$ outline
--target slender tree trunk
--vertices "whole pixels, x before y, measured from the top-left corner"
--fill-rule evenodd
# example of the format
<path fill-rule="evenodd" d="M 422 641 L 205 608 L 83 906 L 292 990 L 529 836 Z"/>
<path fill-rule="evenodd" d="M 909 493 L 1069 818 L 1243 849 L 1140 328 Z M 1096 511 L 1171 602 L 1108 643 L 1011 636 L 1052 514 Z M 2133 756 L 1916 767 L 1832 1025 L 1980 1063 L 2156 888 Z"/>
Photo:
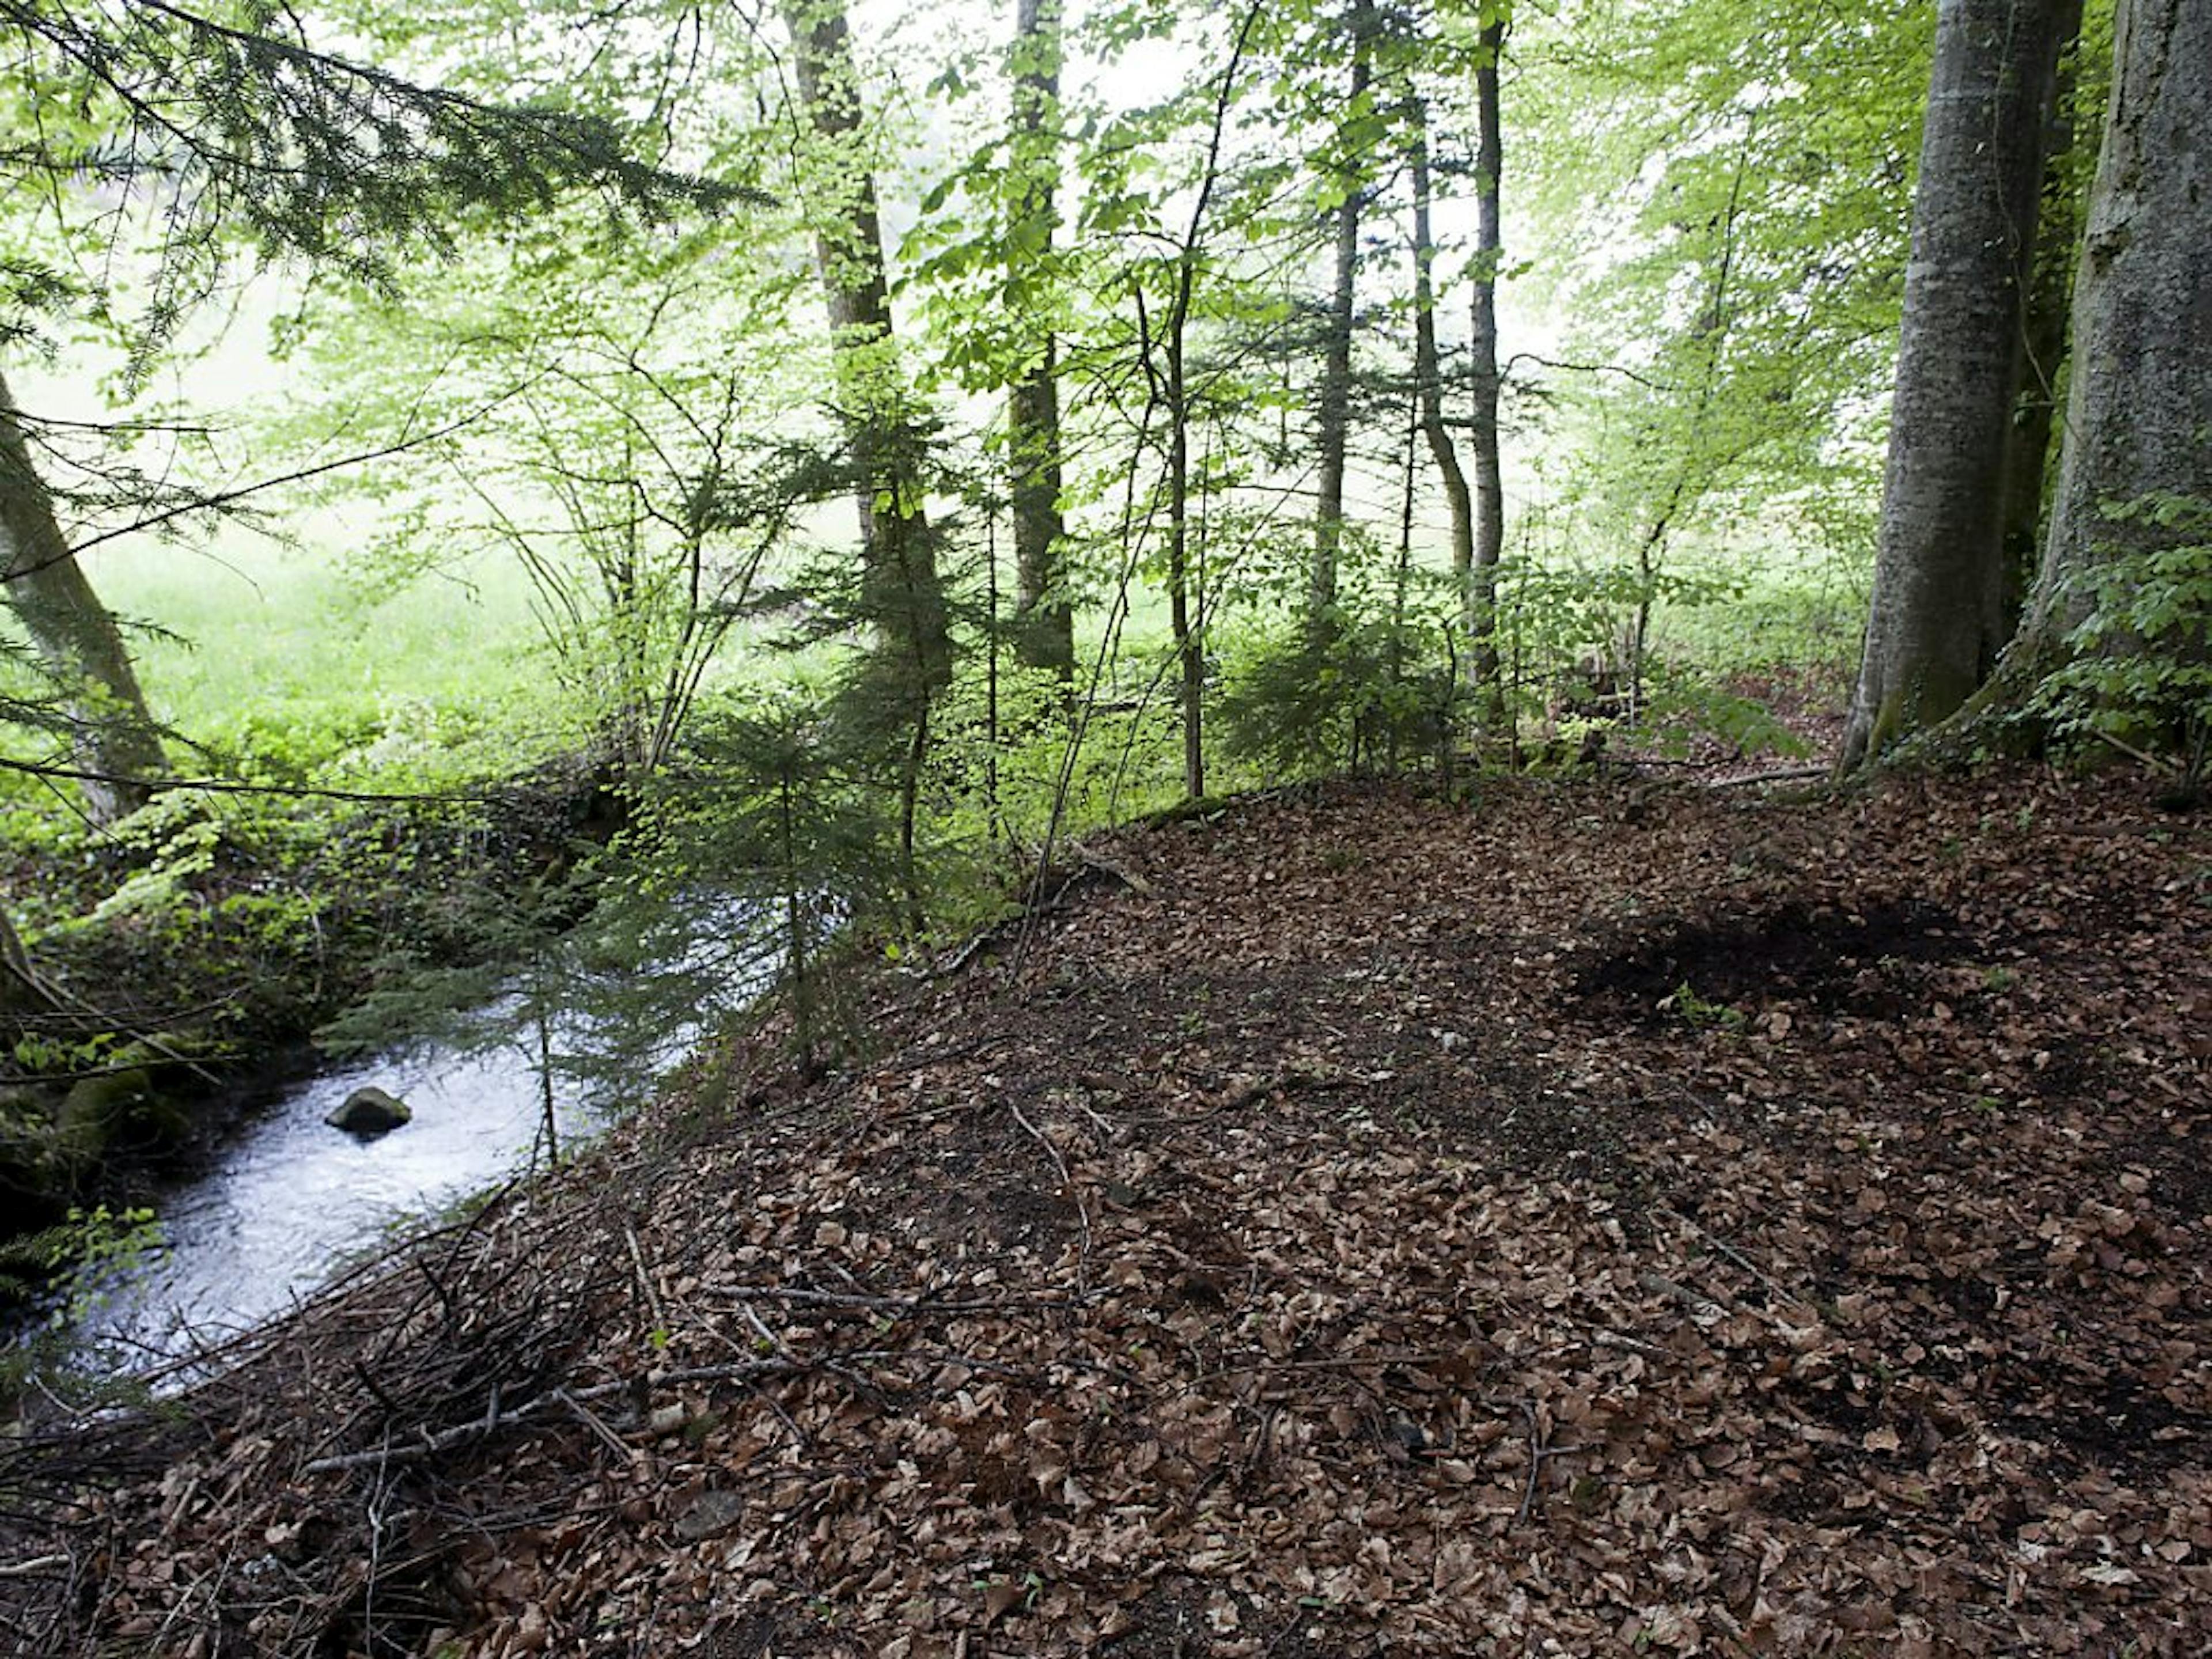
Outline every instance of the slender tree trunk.
<path fill-rule="evenodd" d="M 6 908 L 0 907 L 0 1016 L 20 1016 L 28 1013 L 52 1012 L 59 1006 L 58 1000 L 33 966 Z"/>
<path fill-rule="evenodd" d="M 863 538 L 863 602 L 880 635 L 913 674 L 915 696 L 924 700 L 950 678 L 951 645 L 945 605 L 922 498 L 918 435 L 910 416 L 896 359 L 875 185 L 857 144 L 863 113 L 843 0 L 783 0 L 784 17 L 793 43 L 795 76 L 807 121 L 835 166 L 820 170 L 842 198 L 817 208 L 816 241 L 837 367 L 838 395 L 854 459 Z"/>
<path fill-rule="evenodd" d="M 1250 40 L 1264 9 L 1265 0 L 1254 0 L 1244 13 L 1218 85 L 1199 185 L 1176 260 L 1174 295 L 1163 331 L 1165 365 L 1160 398 L 1169 422 L 1167 571 L 1171 628 L 1178 665 L 1186 794 L 1194 799 L 1204 795 L 1206 781 L 1203 735 L 1205 659 L 1203 593 L 1194 589 L 1189 444 L 1190 398 L 1187 368 L 1187 337 L 1195 295 L 1199 259 L 1206 217 L 1218 179 L 1227 118 Z M 1149 365 L 1152 345 L 1148 337 L 1145 347 Z"/>
<path fill-rule="evenodd" d="M 806 898 L 802 892 L 794 825 L 793 781 L 787 771 L 778 781 L 778 823 L 781 869 L 794 1036 L 804 1063 L 811 1066 L 814 1057 L 815 1027 L 806 925 Z"/>
<path fill-rule="evenodd" d="M 1016 648 L 1022 662 L 1072 680 L 1074 670 L 1073 609 L 1066 592 L 1061 550 L 1066 532 L 1059 501 L 1062 484 L 1056 343 L 1047 312 L 1036 359 L 1012 388 L 1007 411 L 1013 531 L 1017 559 Z M 1049 268 L 1058 222 L 1055 198 L 1059 178 L 1058 107 L 1061 59 L 1062 0 L 1018 0 L 1013 58 L 1012 165 L 1018 176 L 1012 213 L 1018 234 L 1009 239 L 1009 259 Z M 1009 269 L 1010 289 L 1027 273 Z"/>
<path fill-rule="evenodd" d="M 2212 63 L 2212 0 L 2121 0 L 2117 28 L 2114 81 L 2087 216 L 2073 313 L 2074 368 L 2051 523 L 2030 627 L 2033 643 L 2053 644 L 2094 599 L 2088 582 L 2113 559 L 2199 543 L 2212 492 L 2212 121 L 2205 95 L 2205 70 Z M 2203 662 L 2212 644 L 2202 637 L 2162 642 L 2184 657 Z M 2174 517 L 2140 510 L 2116 519 L 2114 510 L 2164 501 L 2187 508 Z"/>
<path fill-rule="evenodd" d="M 547 1151 L 548 1167 L 558 1169 L 560 1162 L 560 1144 L 553 1071 L 554 1062 L 550 1035 L 551 1012 L 541 1000 L 535 1015 L 538 1074 L 540 1091 L 541 1131 Z"/>
<path fill-rule="evenodd" d="M 0 590 L 62 690 L 76 759 L 89 776 L 79 784 L 88 816 L 97 823 L 111 823 L 143 805 L 149 793 L 143 779 L 160 776 L 164 764 L 161 744 L 119 629 L 102 605 L 61 532 L 51 495 L 37 470 L 12 392 L 0 375 Z"/>
<path fill-rule="evenodd" d="M 1480 720 L 1493 732 L 1502 723 L 1505 708 L 1496 635 L 1497 584 L 1504 534 L 1499 415 L 1501 389 L 1495 289 L 1502 259 L 1502 138 L 1500 66 L 1507 26 L 1502 15 L 1482 29 L 1476 76 L 1478 101 L 1477 217 L 1470 368 L 1474 405 L 1471 432 L 1474 477 L 1474 520 L 1467 601 L 1471 645 L 1470 666 Z"/>
<path fill-rule="evenodd" d="M 1176 307 L 1166 345 L 1166 404 L 1169 420 L 1169 534 L 1167 568 L 1171 630 L 1177 659 L 1186 795 L 1194 799 L 1205 795 L 1206 781 L 1203 735 L 1204 645 L 1194 613 L 1191 574 L 1188 406 L 1184 338 L 1188 310 L 1187 293 Z M 1190 278 L 1188 268 L 1182 280 L 1187 290 Z"/>
<path fill-rule="evenodd" d="M 1441 478 L 1449 513 L 1453 569 L 1462 594 L 1472 594 L 1475 533 L 1472 494 L 1445 419 L 1436 314 L 1433 270 L 1436 254 L 1431 221 L 1432 185 L 1425 105 L 1418 96 L 1409 100 L 1409 163 L 1413 196 L 1414 366 L 1421 429 Z"/>
<path fill-rule="evenodd" d="M 2064 0 L 1941 0 L 1931 88 L 1915 204 L 1875 583 L 1866 643 L 1845 735 L 1842 767 L 1858 767 L 1899 737 L 1949 716 L 1974 692 L 2004 645 L 2002 545 L 2005 460 L 2013 401 L 2020 378 L 2024 295 L 2040 185 L 2046 116 L 2054 92 Z"/>
<path fill-rule="evenodd" d="M 1353 40 L 1348 94 L 1339 136 L 1334 183 L 1343 194 L 1335 211 L 1334 273 L 1320 397 L 1318 442 L 1319 468 L 1316 538 L 1309 583 L 1309 635 L 1316 644 L 1326 643 L 1333 632 L 1332 613 L 1338 592 L 1338 568 L 1344 528 L 1344 496 L 1349 441 L 1356 287 L 1366 167 L 1364 158 L 1350 152 L 1346 133 L 1360 118 L 1370 85 L 1372 22 L 1368 6 L 1356 3 L 1346 21 Z"/>
<path fill-rule="evenodd" d="M 2019 623 L 2040 558 L 2045 501 L 2056 431 L 2057 387 L 2067 349 L 2067 333 L 2083 205 L 2074 155 L 2079 135 L 2075 46 L 2081 24 L 2082 0 L 2063 0 L 2060 8 L 2061 52 L 2045 134 L 2044 176 L 2024 312 L 2022 363 L 2004 465 L 2002 630 L 2008 636 Z"/>

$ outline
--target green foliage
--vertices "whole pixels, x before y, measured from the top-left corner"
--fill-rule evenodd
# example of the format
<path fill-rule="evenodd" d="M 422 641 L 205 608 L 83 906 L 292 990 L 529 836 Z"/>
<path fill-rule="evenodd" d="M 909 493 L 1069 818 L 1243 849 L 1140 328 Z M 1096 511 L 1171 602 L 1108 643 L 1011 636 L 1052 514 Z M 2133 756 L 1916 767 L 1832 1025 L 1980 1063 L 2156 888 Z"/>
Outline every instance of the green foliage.
<path fill-rule="evenodd" d="M 1660 1006 L 1670 1010 L 1692 1028 L 1740 1033 L 1748 1025 L 1748 1017 L 1743 1010 L 1733 1005 L 1704 997 L 1686 981 L 1661 1001 Z"/>
<path fill-rule="evenodd" d="M 90 920 L 100 924 L 126 915 L 172 911 L 177 908 L 193 880 L 211 872 L 223 847 L 224 824 L 216 798 L 205 791 L 182 789 L 164 792 L 110 832 L 116 844 L 133 855 L 133 867 L 120 885 L 92 913 Z"/>
<path fill-rule="evenodd" d="M 1763 752 L 1798 757 L 1808 752 L 1803 740 L 1760 700 L 1737 693 L 1695 667 L 1686 670 L 1665 659 L 1655 659 L 1645 681 L 1645 698 L 1633 736 L 1664 757 L 1687 757 L 1700 738 L 1737 753 Z"/>
<path fill-rule="evenodd" d="M 2091 736 L 2160 757 L 2177 775 L 2179 792 L 2191 798 L 2203 792 L 2212 758 L 2212 502 L 2196 497 L 2160 496 L 2128 503 L 2108 512 L 2113 542 L 2059 599 L 2063 611 L 2078 615 L 2062 641 L 2063 661 L 2039 686 L 2028 705 L 2061 735 Z"/>
<path fill-rule="evenodd" d="M 1246 632 L 1237 641 L 1218 702 L 1223 741 L 1231 757 L 1256 765 L 1270 778 L 1297 777 L 1333 771 L 1391 773 L 1427 763 L 1445 770 L 1465 696 L 1443 645 L 1448 636 L 1442 619 L 1431 616 L 1416 625 L 1339 605 L 1332 608 L 1325 632 L 1304 620 Z"/>
<path fill-rule="evenodd" d="M 1661 598 L 1655 607 L 1654 636 L 1660 647 L 1717 677 L 1742 671 L 1824 678 L 1842 685 L 1855 671 L 1868 605 L 1867 573 L 1858 560 L 1824 556 L 1817 550 L 1756 544 L 1732 556 L 1728 551 L 1679 562 L 1678 568 L 1692 585 L 1680 599 Z"/>
<path fill-rule="evenodd" d="M 560 186 L 593 184 L 623 205 L 654 214 L 673 205 L 716 205 L 732 199 L 731 187 L 663 171 L 641 161 L 614 122 L 556 109 L 507 109 L 346 61 L 312 47 L 295 24 L 258 5 L 231 15 L 140 5 L 114 12 L 0 0 L 0 33 L 15 44 L 6 58 L 10 109 L 40 112 L 33 124 L 9 119 L 5 149 L 15 167 L 42 180 L 92 179 L 119 197 L 155 178 L 164 185 L 157 234 L 161 272 L 143 325 L 148 342 L 166 341 L 187 307 L 208 293 L 237 239 L 382 281 L 398 249 L 450 245 L 446 216 L 543 210 Z M 68 284 L 52 270 L 33 265 L 10 284 L 18 301 L 44 300 Z M 21 327 L 20 313 L 0 319 L 9 332 Z"/>
<path fill-rule="evenodd" d="M 743 981 L 782 990 L 798 1047 L 811 1055 L 824 1042 L 857 1036 L 848 1016 L 853 941 L 884 931 L 902 933 L 906 895 L 894 877 L 901 864 L 896 814 L 873 775 L 882 758 L 855 735 L 830 696 L 793 690 L 703 719 L 679 767 L 653 799 L 649 816 L 664 879 L 710 895 L 729 908 L 720 944 Z"/>
<path fill-rule="evenodd" d="M 1554 566 L 1516 560 L 1501 566 L 1498 629 L 1511 715 L 1517 730 L 1532 727 L 1543 737 L 1542 752 L 1559 759 L 1595 753 L 1611 735 L 1669 757 L 1685 757 L 1701 738 L 1735 750 L 1802 753 L 1802 741 L 1759 701 L 1728 689 L 1731 675 L 1771 665 L 1761 641 L 1743 640 L 1728 623 L 1743 585 L 1730 573 L 1697 569 L 1642 571 L 1633 563 Z M 1636 650 L 1638 611 L 1657 612 L 1679 627 L 1686 618 L 1698 623 L 1694 650 Z"/>
<path fill-rule="evenodd" d="M 79 1324 L 101 1306 L 112 1284 L 138 1270 L 161 1249 L 161 1233 L 155 1212 L 143 1208 L 110 1209 L 105 1204 L 88 1209 L 72 1207 L 63 1222 L 0 1242 L 0 1301 L 27 1301 L 47 1295 L 58 1281 L 48 1323 L 56 1329 Z"/>

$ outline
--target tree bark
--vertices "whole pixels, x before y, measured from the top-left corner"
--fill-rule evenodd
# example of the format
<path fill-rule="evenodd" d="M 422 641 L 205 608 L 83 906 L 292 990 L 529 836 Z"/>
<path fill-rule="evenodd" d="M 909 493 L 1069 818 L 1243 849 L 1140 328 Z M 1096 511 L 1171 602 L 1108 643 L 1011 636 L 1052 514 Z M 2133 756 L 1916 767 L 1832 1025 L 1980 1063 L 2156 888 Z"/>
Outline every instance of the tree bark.
<path fill-rule="evenodd" d="M 87 812 L 95 823 L 109 823 L 143 805 L 149 795 L 145 779 L 161 775 L 164 762 L 160 741 L 119 629 L 99 599 L 60 529 L 51 494 L 39 474 L 12 392 L 0 375 L 0 586 L 11 610 L 61 688 L 76 758 L 88 776 L 79 782 Z"/>
<path fill-rule="evenodd" d="M 6 908 L 0 906 L 0 1016 L 19 1017 L 25 1014 L 52 1012 L 58 1008 L 58 1000 L 33 965 Z"/>
<path fill-rule="evenodd" d="M 2063 0 L 2060 9 L 2061 51 L 2045 131 L 2043 181 L 2022 325 L 2022 362 L 2003 470 L 2002 631 L 2008 635 L 2018 627 L 2039 563 L 2045 505 L 2057 430 L 2057 390 L 2068 346 L 2068 327 L 2085 194 L 2074 159 L 2081 132 L 2075 101 L 2077 79 L 2075 48 L 2081 25 L 2082 0 Z"/>
<path fill-rule="evenodd" d="M 1483 28 L 1476 70 L 1478 108 L 1477 228 L 1470 347 L 1473 410 L 1470 437 L 1474 464 L 1475 516 L 1466 586 L 1471 671 L 1479 719 L 1492 732 L 1501 726 L 1505 709 L 1496 630 L 1497 584 L 1504 534 L 1499 414 L 1502 385 L 1498 365 L 1496 287 L 1502 258 L 1502 138 L 1500 64 L 1508 27 L 1502 15 Z"/>
<path fill-rule="evenodd" d="M 1425 106 L 1418 96 L 1409 100 L 1409 163 L 1413 196 L 1414 366 L 1421 429 L 1444 489 L 1449 514 L 1452 564 L 1462 593 L 1470 592 L 1475 540 L 1473 496 L 1444 416 L 1442 374 L 1437 331 L 1433 269 L 1436 255 L 1431 222 L 1432 186 Z"/>
<path fill-rule="evenodd" d="M 1059 500 L 1062 485 L 1056 342 L 1048 315 L 1035 360 L 1012 388 L 1007 414 L 1012 526 L 1018 578 L 1014 641 L 1021 661 L 1071 681 L 1074 670 L 1073 608 L 1066 592 L 1061 550 L 1066 532 Z M 1013 59 L 1012 166 L 1017 172 L 1012 214 L 1017 234 L 1009 238 L 1009 258 L 1049 266 L 1058 222 L 1055 198 L 1059 178 L 1057 120 L 1062 48 L 1062 0 L 1018 0 Z M 1020 274 L 1010 268 L 1010 284 Z"/>
<path fill-rule="evenodd" d="M 1316 643 L 1325 643 L 1333 633 L 1333 611 L 1338 594 L 1338 568 L 1344 528 L 1344 495 L 1349 441 L 1356 289 L 1365 169 L 1340 134 L 1335 183 L 1343 194 L 1335 211 L 1334 271 L 1320 398 L 1318 442 L 1319 467 L 1316 538 L 1309 581 L 1309 633 Z M 1358 119 L 1370 85 L 1372 24 L 1368 7 L 1355 3 L 1346 22 L 1352 37 L 1352 54 L 1345 114 L 1346 125 Z"/>
<path fill-rule="evenodd" d="M 945 609 L 922 495 L 920 443 L 898 368 L 875 184 L 856 143 L 864 118 L 843 0 L 784 0 L 783 15 L 794 46 L 794 72 L 808 124 L 840 173 L 830 182 L 840 198 L 817 212 L 816 249 L 831 330 L 839 399 L 854 470 L 863 543 L 863 605 L 882 638 L 915 675 L 914 694 L 922 699 L 950 680 L 951 653 Z"/>
<path fill-rule="evenodd" d="M 2212 64 L 2212 0 L 2122 0 L 2118 18 L 2113 82 L 2075 285 L 2074 356 L 2062 459 L 2028 643 L 2053 644 L 2090 604 L 2089 580 L 2111 560 L 2198 540 L 2206 502 L 2212 501 L 2212 124 L 2205 100 L 2205 72 Z M 2115 520 L 2112 510 L 2163 499 L 2192 504 L 2177 524 L 2145 512 Z M 2166 643 L 2201 660 L 2209 645 L 2201 638 Z"/>
<path fill-rule="evenodd" d="M 2046 117 L 2054 92 L 2064 0 L 1942 0 L 1908 264 L 1875 583 L 1862 665 L 1852 699 L 1841 763 L 1846 770 L 1866 763 L 1898 738 L 1948 717 L 1974 693 L 2004 646 L 2002 545 L 2005 459 L 2014 397 L 2021 377 L 2023 301 L 2039 191 Z"/>

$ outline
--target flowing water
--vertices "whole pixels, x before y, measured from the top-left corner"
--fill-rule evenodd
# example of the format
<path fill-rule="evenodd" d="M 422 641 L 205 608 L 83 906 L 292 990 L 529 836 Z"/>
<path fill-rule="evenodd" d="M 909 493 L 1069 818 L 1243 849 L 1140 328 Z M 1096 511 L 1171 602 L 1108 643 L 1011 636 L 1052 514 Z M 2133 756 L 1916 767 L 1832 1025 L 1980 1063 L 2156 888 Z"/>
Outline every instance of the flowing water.
<path fill-rule="evenodd" d="M 538 1069 L 523 1048 L 502 1044 L 476 1050 L 436 1045 L 331 1070 L 287 1089 L 269 1106 L 242 1121 L 209 1170 L 161 1205 L 161 1254 L 111 1289 L 83 1326 L 83 1335 L 142 1364 L 185 1353 L 283 1313 L 342 1266 L 411 1222 L 437 1212 L 527 1166 L 542 1134 L 543 1102 Z M 377 1139 L 362 1140 L 323 1122 L 330 1111 L 362 1085 L 378 1085 L 407 1102 L 413 1121 Z M 556 1121 L 563 1148 L 602 1129 L 606 1120 L 571 1081 L 555 1078 Z"/>
<path fill-rule="evenodd" d="M 284 1090 L 271 1104 L 245 1114 L 209 1170 L 160 1203 L 161 1251 L 110 1283 L 77 1334 L 131 1367 L 185 1356 L 286 1311 L 349 1261 L 374 1252 L 395 1234 L 512 1176 L 543 1153 L 544 1081 L 526 1022 L 523 1042 L 425 1042 L 387 1055 L 334 1067 Z M 684 988 L 663 998 L 663 1012 L 623 1092 L 635 1101 L 652 1073 L 671 1065 L 695 1045 L 709 1018 L 747 1002 L 769 978 L 743 903 L 696 897 L 675 908 L 677 937 L 661 966 L 623 976 L 633 999 L 649 978 Z M 323 1121 L 356 1088 L 381 1087 L 409 1104 L 412 1121 L 375 1139 L 362 1140 Z M 608 1110 L 558 1062 L 551 1068 L 555 1122 L 563 1153 L 607 1126 Z M 557 1054 L 604 1052 L 605 1031 L 637 1018 L 573 1009 L 554 1018 L 550 1041 Z M 480 1011 L 485 1030 L 515 1029 L 512 996 Z"/>

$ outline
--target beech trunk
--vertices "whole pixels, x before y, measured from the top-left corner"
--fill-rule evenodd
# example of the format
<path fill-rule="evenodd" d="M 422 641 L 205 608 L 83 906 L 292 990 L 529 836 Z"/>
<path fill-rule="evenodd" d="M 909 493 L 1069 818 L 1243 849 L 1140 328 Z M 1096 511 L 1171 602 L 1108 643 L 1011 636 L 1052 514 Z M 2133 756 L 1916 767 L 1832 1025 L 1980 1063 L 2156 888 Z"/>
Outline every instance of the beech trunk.
<path fill-rule="evenodd" d="M 2002 547 L 2005 465 L 2014 395 L 2021 377 L 2023 304 L 2067 0 L 1942 0 L 1911 233 L 1873 597 L 1862 665 L 1852 700 L 1841 764 L 1848 769 L 1866 763 L 1898 738 L 1958 711 L 1988 674 L 2006 641 Z"/>
<path fill-rule="evenodd" d="M 2022 362 L 2005 460 L 2002 544 L 2003 631 L 2016 630 L 2039 564 L 2045 510 L 2056 445 L 2058 384 L 2068 349 L 2072 288 L 2087 193 L 2074 159 L 2081 127 L 2075 106 L 2076 74 L 2074 50 L 2081 21 L 2081 0 L 2069 0 L 2061 10 L 2062 50 L 2045 137 L 2043 185 L 2022 325 Z"/>
<path fill-rule="evenodd" d="M 1469 376 L 1473 397 L 1470 442 L 1474 465 L 1474 519 L 1469 567 L 1462 573 L 1472 647 L 1470 669 L 1479 717 L 1487 730 L 1497 731 L 1503 724 L 1504 700 L 1496 630 L 1497 581 L 1505 535 L 1499 423 L 1501 386 L 1495 290 L 1502 259 L 1502 137 L 1500 65 L 1507 27 L 1502 16 L 1483 28 L 1475 78 L 1478 100 L 1477 220 Z"/>
<path fill-rule="evenodd" d="M 862 533 L 864 605 L 883 640 L 915 671 L 916 695 L 926 696 L 950 679 L 951 647 L 945 604 L 923 500 L 920 438 L 908 409 L 896 358 L 876 188 L 856 141 L 864 120 L 848 18 L 842 0 L 785 0 L 784 16 L 794 46 L 794 71 L 804 112 L 827 155 L 845 169 L 828 186 L 836 196 L 817 217 L 816 247 L 831 331 L 840 407 L 853 462 Z"/>
<path fill-rule="evenodd" d="M 2074 358 L 2059 473 L 2031 629 L 2045 642 L 2078 619 L 2097 568 L 2116 557 L 2173 545 L 2212 496 L 2212 122 L 2205 79 L 2212 66 L 2212 0 L 2123 0 L 2118 16 L 2113 83 L 2075 283 Z M 2164 501 L 2191 504 L 2177 523 L 2143 508 Z M 2166 643 L 2202 658 L 2208 643 L 2200 639 Z"/>

